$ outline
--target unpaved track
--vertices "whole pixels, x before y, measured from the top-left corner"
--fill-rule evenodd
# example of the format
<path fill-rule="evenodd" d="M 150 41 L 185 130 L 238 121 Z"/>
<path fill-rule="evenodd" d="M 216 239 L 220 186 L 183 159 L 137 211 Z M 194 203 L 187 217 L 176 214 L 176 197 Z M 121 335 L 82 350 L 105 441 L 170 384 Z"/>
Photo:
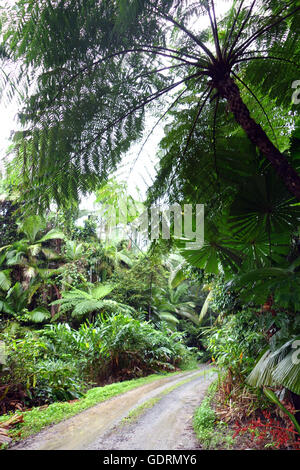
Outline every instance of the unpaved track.
<path fill-rule="evenodd" d="M 206 367 L 202 366 L 198 371 L 181 373 L 175 376 L 163 378 L 130 391 L 99 404 L 73 417 L 48 428 L 34 436 L 13 446 L 11 450 L 74 450 L 95 449 L 99 450 L 128 449 L 133 450 L 140 449 L 145 450 L 194 449 L 198 447 L 192 428 L 192 417 L 195 409 L 200 403 L 208 386 L 215 376 L 209 372 L 204 375 L 199 376 L 199 372 Z M 137 420 L 130 424 L 121 424 L 122 419 L 126 417 L 130 411 L 152 398 L 158 397 L 169 388 L 186 379 L 191 380 L 163 396 L 154 406 L 143 413 Z"/>

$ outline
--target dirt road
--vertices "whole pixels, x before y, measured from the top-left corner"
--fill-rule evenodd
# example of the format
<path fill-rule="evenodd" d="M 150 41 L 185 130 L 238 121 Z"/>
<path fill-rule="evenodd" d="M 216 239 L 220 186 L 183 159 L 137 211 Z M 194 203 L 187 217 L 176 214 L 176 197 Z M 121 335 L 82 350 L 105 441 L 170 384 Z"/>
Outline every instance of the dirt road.
<path fill-rule="evenodd" d="M 197 371 L 181 373 L 175 376 L 164 378 L 132 390 L 86 410 L 73 417 L 46 429 L 34 436 L 13 446 L 11 450 L 97 450 L 129 449 L 134 450 L 148 450 L 195 449 L 199 447 L 192 428 L 192 417 L 195 409 L 201 402 L 207 388 L 215 376 L 209 369 L 203 366 Z M 128 422 L 123 419 L 138 409 L 135 419 Z"/>

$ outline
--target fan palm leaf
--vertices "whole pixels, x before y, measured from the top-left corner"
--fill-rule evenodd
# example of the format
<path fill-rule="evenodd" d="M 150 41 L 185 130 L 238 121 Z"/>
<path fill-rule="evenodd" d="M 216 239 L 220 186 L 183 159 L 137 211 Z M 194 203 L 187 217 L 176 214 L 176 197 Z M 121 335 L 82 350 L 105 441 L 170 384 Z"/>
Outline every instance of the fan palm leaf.
<path fill-rule="evenodd" d="M 300 394 L 300 361 L 295 359 L 293 348 L 293 344 L 300 344 L 300 335 L 286 342 L 280 347 L 274 351 L 268 350 L 264 353 L 251 372 L 247 379 L 248 384 L 255 387 L 268 386 L 275 386 L 282 385 L 297 394 Z"/>

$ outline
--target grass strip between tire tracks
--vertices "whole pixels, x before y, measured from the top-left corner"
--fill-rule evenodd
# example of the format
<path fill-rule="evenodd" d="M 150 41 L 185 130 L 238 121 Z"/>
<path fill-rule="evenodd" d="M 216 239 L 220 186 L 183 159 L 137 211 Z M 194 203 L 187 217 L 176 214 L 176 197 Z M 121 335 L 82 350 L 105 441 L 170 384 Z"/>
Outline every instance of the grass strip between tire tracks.
<path fill-rule="evenodd" d="M 57 402 L 50 404 L 47 408 L 39 407 L 33 408 L 25 412 L 17 411 L 14 415 L 23 415 L 24 422 L 17 425 L 11 430 L 10 435 L 14 440 L 21 440 L 37 433 L 46 427 L 50 425 L 56 424 L 81 412 L 89 408 L 116 396 L 120 395 L 140 386 L 153 382 L 157 380 L 178 375 L 184 372 L 192 372 L 198 369 L 192 369 L 183 371 L 160 374 L 152 374 L 146 377 L 115 383 L 101 387 L 96 387 L 88 390 L 84 397 L 74 402 Z M 0 416 L 0 423 L 10 418 L 14 414 L 10 413 L 9 415 L 4 415 Z"/>
<path fill-rule="evenodd" d="M 132 410 L 129 413 L 121 422 L 122 425 L 130 424 L 137 420 L 143 413 L 150 409 L 158 403 L 163 397 L 179 387 L 203 375 L 209 374 L 215 371 L 212 369 L 210 370 L 204 370 L 193 376 L 183 380 L 169 387 L 161 393 L 156 397 L 151 398 L 140 405 L 136 407 Z"/>

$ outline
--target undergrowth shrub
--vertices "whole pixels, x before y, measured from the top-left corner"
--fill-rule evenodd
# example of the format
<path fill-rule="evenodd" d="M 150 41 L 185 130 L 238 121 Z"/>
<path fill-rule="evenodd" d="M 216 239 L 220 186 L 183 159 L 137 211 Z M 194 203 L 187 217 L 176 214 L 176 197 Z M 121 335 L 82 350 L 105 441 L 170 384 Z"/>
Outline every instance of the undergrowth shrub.
<path fill-rule="evenodd" d="M 232 376 L 242 381 L 250 372 L 254 366 L 257 358 L 263 348 L 267 346 L 267 340 L 263 333 L 262 319 L 254 309 L 246 309 L 225 317 L 220 324 L 211 328 L 206 331 L 207 338 L 206 343 L 207 348 L 213 359 L 221 369 L 229 370 Z"/>
<path fill-rule="evenodd" d="M 27 331 L 22 338 L 6 338 L 6 363 L 0 375 L 1 403 L 2 412 L 6 412 L 5 402 L 9 402 L 11 396 L 13 397 L 12 404 L 35 405 L 79 398 L 86 387 L 79 373 L 77 361 L 70 357 L 56 358 L 51 358 L 52 354 L 42 336 L 36 332 Z"/>
<path fill-rule="evenodd" d="M 162 324 L 160 330 L 155 329 L 150 323 L 135 319 L 128 315 L 119 314 L 108 318 L 98 317 L 94 324 L 88 323 L 83 324 L 77 331 L 64 324 L 54 325 L 48 328 L 44 335 L 47 339 L 49 349 L 59 357 L 69 359 L 70 357 L 77 358 L 79 370 L 86 379 L 99 383 L 103 381 L 112 381 L 116 379 L 124 379 L 141 376 L 147 373 L 162 370 L 173 370 L 194 358 L 193 348 L 186 348 L 181 342 L 183 335 L 177 332 L 169 331 L 166 325 Z"/>
<path fill-rule="evenodd" d="M 211 384 L 205 397 L 202 401 L 200 407 L 196 409 L 193 419 L 193 426 L 197 437 L 200 442 L 201 447 L 204 449 L 213 449 L 220 448 L 226 449 L 232 447 L 233 440 L 230 433 L 224 433 L 224 425 L 226 428 L 227 424 L 219 420 L 212 406 L 212 402 L 216 393 L 218 383 L 216 381 Z"/>

